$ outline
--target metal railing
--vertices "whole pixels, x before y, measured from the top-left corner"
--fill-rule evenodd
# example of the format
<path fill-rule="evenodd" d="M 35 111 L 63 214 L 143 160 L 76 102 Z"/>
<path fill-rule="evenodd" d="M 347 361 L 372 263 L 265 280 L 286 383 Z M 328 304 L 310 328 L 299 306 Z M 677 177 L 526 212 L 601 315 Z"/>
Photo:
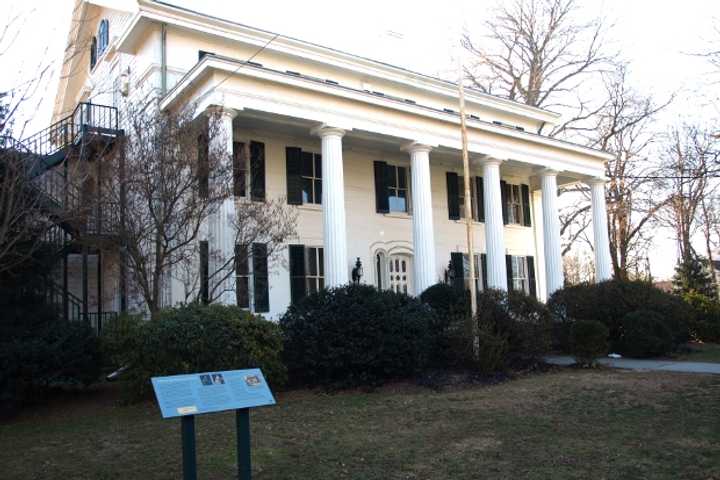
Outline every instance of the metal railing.
<path fill-rule="evenodd" d="M 118 318 L 118 312 L 112 311 L 103 311 L 99 312 L 88 312 L 88 320 L 90 325 L 95 331 L 99 335 L 105 327 Z"/>
<path fill-rule="evenodd" d="M 95 203 L 88 214 L 86 226 L 86 234 L 99 235 L 115 234 L 119 232 L 120 218 L 120 209 L 118 204 L 113 202 L 102 201 Z"/>
<path fill-rule="evenodd" d="M 119 121 L 117 108 L 109 106 L 94 104 L 87 102 L 80 102 L 72 113 L 56 122 L 45 129 L 22 140 L 22 144 L 33 153 L 44 156 L 52 156 L 71 144 L 78 143 L 83 133 L 91 132 L 109 136 L 117 136 L 119 129 Z"/>

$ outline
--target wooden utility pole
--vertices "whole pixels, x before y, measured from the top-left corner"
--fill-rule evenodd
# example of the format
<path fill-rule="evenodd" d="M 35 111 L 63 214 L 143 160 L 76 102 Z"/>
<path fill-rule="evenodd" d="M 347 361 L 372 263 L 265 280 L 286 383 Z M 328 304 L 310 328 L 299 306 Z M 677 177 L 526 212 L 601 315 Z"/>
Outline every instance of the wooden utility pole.
<path fill-rule="evenodd" d="M 468 146 L 463 78 L 462 46 L 460 43 L 458 54 L 458 79 L 459 107 L 463 166 L 464 192 L 464 210 L 465 216 L 469 265 L 470 287 L 471 315 L 468 321 L 468 333 L 471 337 L 474 346 L 473 350 L 476 354 L 477 346 L 476 338 L 477 336 L 475 319 L 477 312 L 477 300 L 475 284 L 475 264 L 472 207 Z"/>

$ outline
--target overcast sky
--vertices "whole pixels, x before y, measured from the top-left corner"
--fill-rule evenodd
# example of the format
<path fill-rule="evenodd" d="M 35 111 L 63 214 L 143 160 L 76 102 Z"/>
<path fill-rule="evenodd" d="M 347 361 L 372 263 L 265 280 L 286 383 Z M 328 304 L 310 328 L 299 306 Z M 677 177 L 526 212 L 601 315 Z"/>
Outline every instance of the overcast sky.
<path fill-rule="evenodd" d="M 362 2 L 270 0 L 255 2 L 235 0 L 165 0 L 192 9 L 398 65 L 427 74 L 445 76 L 454 74 L 453 49 L 460 27 L 473 33 L 488 15 L 493 0 L 396 1 L 366 0 Z M 613 27 L 610 33 L 611 44 L 629 63 L 632 83 L 640 91 L 664 99 L 675 92 L 677 99 L 659 120 L 664 126 L 699 117 L 710 123 L 720 116 L 715 103 L 720 87 L 713 85 L 709 67 L 705 61 L 690 54 L 706 50 L 714 37 L 713 22 L 720 17 L 720 0 L 578 0 L 585 16 L 604 16 Z M 12 49 L 1 53 L 0 90 L 5 90 L 28 76 L 43 58 L 54 61 L 59 67 L 71 17 L 72 0 L 2 0 L 3 17 L 23 16 L 24 21 Z M 30 122 L 27 131 L 39 130 L 49 123 L 57 79 L 53 77 L 39 90 L 38 105 L 24 111 Z M 651 254 L 654 275 L 667 278 L 672 273 L 675 248 L 668 232 L 660 232 L 656 238 L 657 247 Z"/>

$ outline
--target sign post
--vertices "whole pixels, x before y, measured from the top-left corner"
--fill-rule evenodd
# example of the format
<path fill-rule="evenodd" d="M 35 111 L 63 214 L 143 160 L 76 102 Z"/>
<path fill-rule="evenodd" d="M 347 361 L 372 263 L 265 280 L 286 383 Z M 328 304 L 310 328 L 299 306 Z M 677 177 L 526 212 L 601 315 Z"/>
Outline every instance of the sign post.
<path fill-rule="evenodd" d="M 238 479 L 243 480 L 251 480 L 250 408 L 275 404 L 275 400 L 260 370 L 256 369 L 230 371 L 210 372 L 152 378 L 152 384 L 163 418 L 181 417 L 183 472 L 183 480 L 197 480 L 196 448 L 195 437 L 195 415 L 232 410 L 236 412 Z"/>

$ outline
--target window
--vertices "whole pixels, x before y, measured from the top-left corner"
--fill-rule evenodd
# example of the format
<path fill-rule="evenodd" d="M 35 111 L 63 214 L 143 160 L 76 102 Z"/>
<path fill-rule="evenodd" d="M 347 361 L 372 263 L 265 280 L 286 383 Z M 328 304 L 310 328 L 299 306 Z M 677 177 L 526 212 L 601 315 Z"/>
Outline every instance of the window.
<path fill-rule="evenodd" d="M 525 184 L 510 184 L 501 180 L 502 210 L 504 224 L 513 224 L 527 226 L 532 226 L 531 217 L 529 186 Z"/>
<path fill-rule="evenodd" d="M 409 211 L 408 206 L 409 197 L 408 178 L 408 168 L 393 165 L 389 165 L 388 199 L 389 205 L 389 210 L 392 212 L 402 212 L 406 213 Z"/>
<path fill-rule="evenodd" d="M 376 285 L 379 290 L 385 288 L 386 283 L 384 280 L 384 274 L 386 266 L 385 255 L 381 252 L 376 254 Z"/>
<path fill-rule="evenodd" d="M 246 196 L 247 190 L 248 168 L 248 160 L 249 154 L 247 144 L 240 142 L 233 142 L 233 191 L 235 196 L 242 197 Z"/>
<path fill-rule="evenodd" d="M 459 215 L 460 219 L 465 219 L 465 198 L 464 177 L 458 174 L 458 189 Z M 475 181 L 476 177 L 470 177 L 471 205 L 471 215 L 474 220 L 478 221 L 477 208 L 477 198 L 475 185 Z"/>
<path fill-rule="evenodd" d="M 514 256 L 506 255 L 507 281 L 508 289 L 523 292 L 532 296 L 536 296 L 536 287 L 535 276 L 534 257 L 530 256 Z"/>
<path fill-rule="evenodd" d="M 209 303 L 209 242 L 204 240 L 199 242 L 200 282 L 200 296 L 202 303 L 206 304 Z"/>
<path fill-rule="evenodd" d="M 513 224 L 522 224 L 523 219 L 522 212 L 522 203 L 519 185 L 508 184 L 508 223 Z"/>
<path fill-rule="evenodd" d="M 250 249 L 247 245 L 235 245 L 236 287 L 236 302 L 239 307 L 248 308 L 252 305 L 253 312 L 269 312 L 268 254 L 267 245 L 263 243 L 253 243 Z M 249 269 L 252 264 L 252 273 Z"/>
<path fill-rule="evenodd" d="M 312 294 L 324 289 L 324 276 L 323 253 L 323 247 L 308 247 L 306 250 L 306 290 L 307 294 Z"/>
<path fill-rule="evenodd" d="M 391 255 L 388 262 L 389 280 L 389 289 L 397 293 L 403 293 L 405 294 L 412 293 L 412 281 L 410 257 L 403 255 Z"/>
<path fill-rule="evenodd" d="M 474 258 L 474 282 L 471 282 L 470 275 L 470 265 L 469 258 L 468 254 L 463 254 L 463 275 L 464 285 L 465 289 L 469 291 L 471 284 L 474 284 L 476 291 L 480 292 L 483 288 L 481 280 L 480 259 L 480 255 L 475 253 Z"/>
<path fill-rule="evenodd" d="M 249 258 L 248 259 L 249 253 L 247 245 L 241 245 L 237 244 L 235 247 L 236 284 L 236 302 L 238 307 L 245 308 L 249 308 L 250 304 L 250 293 L 249 289 L 250 283 Z"/>
<path fill-rule="evenodd" d="M 97 39 L 94 35 L 91 41 L 90 52 L 90 70 L 93 70 L 97 62 Z"/>
<path fill-rule="evenodd" d="M 301 170 L 302 194 L 302 202 L 306 204 L 321 204 L 322 200 L 322 162 L 320 154 L 302 151 Z"/>
<path fill-rule="evenodd" d="M 107 19 L 103 19 L 99 25 L 97 37 L 97 59 L 104 53 L 107 48 L 109 44 L 109 23 Z"/>
<path fill-rule="evenodd" d="M 515 291 L 526 292 L 524 293 L 529 294 L 529 284 L 528 279 L 526 258 L 521 256 L 512 256 L 512 284 L 511 289 Z"/>

